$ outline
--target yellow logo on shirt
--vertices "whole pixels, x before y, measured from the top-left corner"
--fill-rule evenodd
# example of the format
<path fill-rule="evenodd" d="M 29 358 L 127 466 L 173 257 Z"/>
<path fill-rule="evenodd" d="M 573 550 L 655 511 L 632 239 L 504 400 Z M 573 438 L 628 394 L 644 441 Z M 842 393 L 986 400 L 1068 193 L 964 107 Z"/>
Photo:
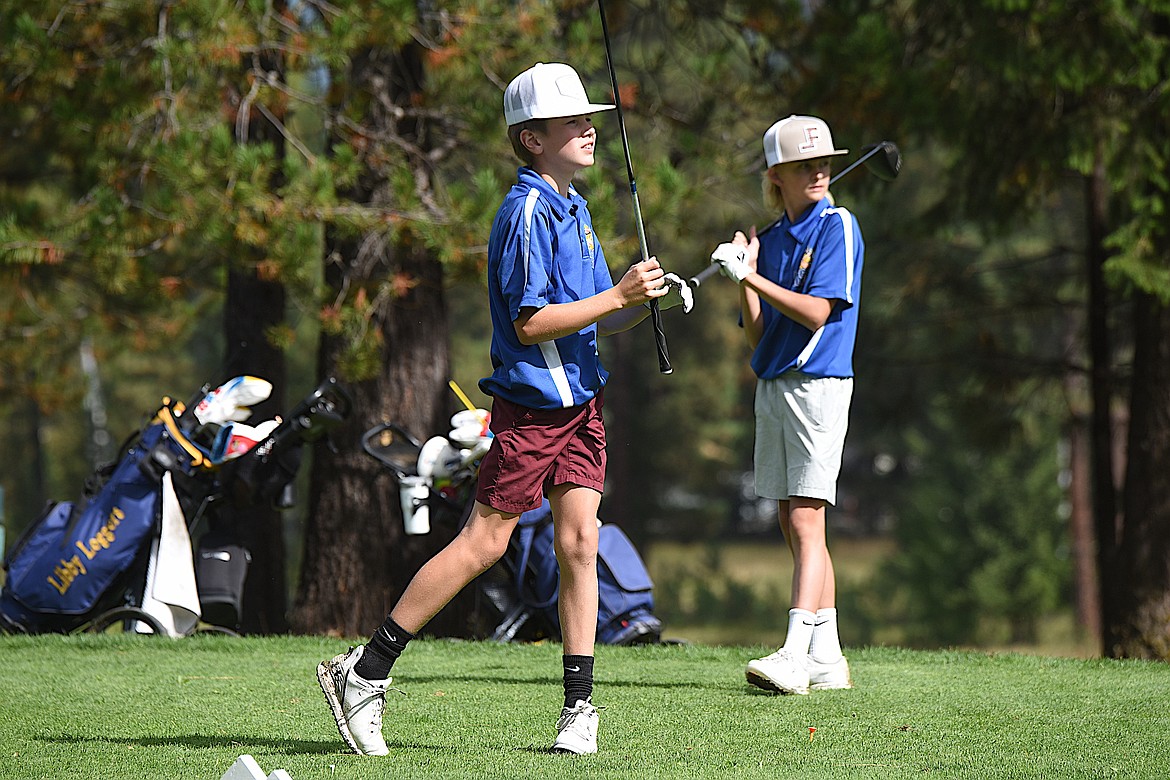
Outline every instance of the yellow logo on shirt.
<path fill-rule="evenodd" d="M 594 236 L 588 225 L 584 225 L 583 227 L 585 239 L 588 247 L 590 258 L 592 258 L 595 254 L 595 241 Z"/>
<path fill-rule="evenodd" d="M 812 247 L 807 247 L 804 253 L 793 281 L 792 288 L 795 292 L 800 290 L 812 261 L 813 252 Z"/>

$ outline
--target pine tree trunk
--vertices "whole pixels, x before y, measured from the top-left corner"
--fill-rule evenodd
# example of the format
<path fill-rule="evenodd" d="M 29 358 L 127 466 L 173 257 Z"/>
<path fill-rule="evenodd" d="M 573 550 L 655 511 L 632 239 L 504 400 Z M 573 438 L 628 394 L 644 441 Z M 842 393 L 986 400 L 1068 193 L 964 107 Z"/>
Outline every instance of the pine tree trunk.
<path fill-rule="evenodd" d="M 1117 566 L 1109 584 L 1112 607 L 1106 632 L 1112 641 L 1105 648 L 1108 656 L 1170 660 L 1170 556 L 1170 480 L 1166 479 L 1170 456 L 1170 310 L 1152 295 L 1137 295 L 1134 311 L 1134 334 L 1135 340 L 1124 515 L 1124 532 L 1118 552 Z"/>
<path fill-rule="evenodd" d="M 406 234 L 392 240 L 387 233 L 369 232 L 357 237 L 331 229 L 326 235 L 326 283 L 329 301 L 363 294 L 373 307 L 367 314 L 369 328 L 376 333 L 380 351 L 376 377 L 351 382 L 339 368 L 348 345 L 341 336 L 323 334 L 318 361 L 321 375 L 338 375 L 355 396 L 352 417 L 331 438 L 340 445 L 335 453 L 321 443 L 314 448 L 303 564 L 292 619 L 294 631 L 364 637 L 378 627 L 417 570 L 457 533 L 458 515 L 433 511 L 431 533 L 412 537 L 405 534 L 397 484 L 392 474 L 360 449 L 362 433 L 383 421 L 395 422 L 420 441 L 446 433 L 455 404 L 447 384 L 450 377 L 448 319 L 442 264 Z M 368 113 L 364 121 L 372 136 L 408 138 L 425 147 L 424 134 L 387 107 L 406 104 L 421 88 L 421 57 L 415 46 L 396 52 L 369 51 L 353 59 L 350 89 L 364 92 Z M 473 584 L 424 628 L 430 636 L 482 636 L 483 623 L 473 612 L 479 600 Z M 378 172 L 378 154 L 371 155 L 365 172 L 348 196 L 351 201 L 388 209 L 395 205 L 389 185 Z M 420 166 L 415 181 L 425 180 L 426 170 Z M 400 154 L 397 149 L 377 151 Z"/>
<path fill-rule="evenodd" d="M 447 430 L 450 412 L 448 326 L 441 264 L 416 249 L 383 245 L 377 254 L 348 265 L 349 283 L 355 283 L 354 271 L 361 266 L 358 276 L 371 282 L 394 272 L 408 274 L 418 283 L 400 297 L 385 301 L 372 316 L 372 323 L 382 335 L 381 373 L 375 379 L 347 384 L 356 402 L 352 416 L 332 438 L 342 445 L 333 453 L 322 443 L 314 448 L 302 576 L 292 620 L 295 632 L 366 636 L 380 624 L 415 572 L 456 534 L 459 516 L 433 509 L 431 533 L 418 536 L 405 535 L 397 484 L 392 474 L 360 449 L 362 433 L 382 421 L 396 422 L 420 441 Z M 467 637 L 483 635 L 483 620 L 472 614 L 478 602 L 475 587 L 469 587 L 425 628 L 427 635 Z M 321 342 L 321 373 L 336 373 L 340 339 L 326 335 Z M 360 241 L 331 244 L 331 255 L 352 256 L 380 242 L 367 235 Z M 330 286 L 338 283 L 343 272 L 336 268 L 327 273 Z"/>
<path fill-rule="evenodd" d="M 268 399 L 252 407 L 249 425 L 287 414 L 286 367 L 282 349 L 268 341 L 266 330 L 284 323 L 286 294 L 282 284 L 259 279 L 254 270 L 236 269 L 229 270 L 224 316 L 226 354 L 224 363 L 225 379 L 243 375 L 254 375 L 269 381 L 274 388 Z M 282 513 L 268 504 L 257 504 L 245 508 L 223 507 L 214 520 L 232 531 L 251 555 L 243 596 L 241 628 L 245 633 L 274 634 L 287 632 L 287 575 Z"/>
<path fill-rule="evenodd" d="M 1113 458 L 1114 446 L 1113 416 L 1114 378 L 1110 332 L 1110 299 L 1104 275 L 1104 267 L 1109 255 L 1104 246 L 1104 237 L 1108 231 L 1107 210 L 1107 189 L 1102 156 L 1099 152 L 1093 172 L 1086 180 L 1087 267 L 1088 291 L 1087 309 L 1090 374 L 1090 392 L 1092 403 L 1090 438 L 1092 473 L 1092 495 L 1098 583 L 1100 588 L 1101 626 L 1101 646 L 1107 650 L 1114 643 L 1110 627 L 1116 619 L 1116 607 L 1111 597 L 1111 584 L 1117 576 L 1117 554 L 1120 524 Z"/>
<path fill-rule="evenodd" d="M 269 331 L 285 324 L 286 291 L 281 280 L 263 278 L 257 268 L 266 257 L 263 249 L 240 244 L 239 255 L 229 263 L 224 315 L 225 351 L 224 380 L 243 375 L 255 375 L 273 384 L 269 398 L 253 407 L 249 422 L 253 424 L 287 414 L 286 363 L 282 348 L 271 341 Z M 288 586 L 282 512 L 263 502 L 244 508 L 224 507 L 215 520 L 238 533 L 237 537 L 251 555 L 242 601 L 241 629 L 246 633 L 275 634 L 287 632 Z M 276 160 L 284 160 L 286 144 L 283 134 L 264 113 L 236 93 L 234 106 L 239 113 L 231 119 L 237 144 L 267 144 L 273 148 Z M 266 51 L 259 55 L 264 71 L 284 81 L 284 62 L 277 51 Z M 278 173 L 269 181 L 273 191 L 279 191 L 284 178 Z M 283 106 L 272 106 L 270 114 L 285 118 Z M 252 65 L 248 57 L 243 64 L 245 73 Z"/>

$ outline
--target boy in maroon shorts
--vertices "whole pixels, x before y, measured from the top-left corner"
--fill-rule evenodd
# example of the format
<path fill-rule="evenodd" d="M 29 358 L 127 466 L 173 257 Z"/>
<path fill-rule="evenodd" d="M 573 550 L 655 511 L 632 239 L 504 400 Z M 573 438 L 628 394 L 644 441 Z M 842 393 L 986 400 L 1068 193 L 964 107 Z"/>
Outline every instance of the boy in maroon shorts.
<path fill-rule="evenodd" d="M 420 569 L 370 641 L 319 665 L 318 677 L 342 736 L 358 754 L 386 755 L 381 720 L 390 669 L 408 642 L 454 595 L 503 556 L 520 513 L 539 507 L 547 495 L 553 512 L 556 554 L 560 568 L 559 616 L 562 630 L 564 698 L 553 752 L 596 753 L 598 714 L 591 701 L 598 602 L 597 566 L 598 533 L 597 514 L 604 484 L 606 461 L 602 392 L 608 375 L 598 359 L 596 337 L 626 330 L 646 318 L 650 298 L 659 298 L 662 309 L 683 303 L 682 279 L 665 274 L 655 258 L 633 265 L 614 286 L 585 201 L 570 184 L 576 172 L 593 164 L 596 135 L 590 114 L 615 106 L 590 104 L 577 73 L 567 64 L 538 64 L 513 79 L 503 97 L 512 148 L 525 164 L 495 217 L 489 241 L 488 288 L 493 330 L 491 349 L 493 374 L 479 382 L 482 390 L 493 397 L 491 447 L 481 462 L 475 508 L 459 535 Z"/>

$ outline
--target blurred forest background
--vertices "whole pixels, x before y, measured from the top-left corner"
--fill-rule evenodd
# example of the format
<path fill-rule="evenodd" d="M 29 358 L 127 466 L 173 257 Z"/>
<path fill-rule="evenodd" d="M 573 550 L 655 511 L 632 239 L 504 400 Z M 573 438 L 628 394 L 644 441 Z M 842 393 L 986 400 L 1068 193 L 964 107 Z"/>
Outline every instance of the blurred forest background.
<path fill-rule="evenodd" d="M 760 197 L 763 130 L 793 112 L 825 117 L 852 161 L 867 143 L 891 139 L 906 157 L 900 178 L 887 184 L 858 169 L 833 187 L 835 198 L 858 216 L 867 246 L 855 398 L 839 504 L 828 517 L 840 560 L 842 629 L 846 643 L 1041 647 L 1056 652 L 1170 658 L 1170 245 L 1167 236 L 1170 8 L 1165 2 L 969 0 L 609 0 L 605 6 L 649 245 L 668 269 L 689 278 L 732 231 L 771 222 Z M 484 276 L 489 222 L 517 167 L 504 135 L 500 95 L 511 77 L 538 60 L 574 64 L 595 101 L 610 95 L 597 4 L 591 0 L 191 0 L 159 2 L 0 0 L 0 505 L 9 544 L 50 500 L 69 499 L 160 402 L 246 372 L 270 379 L 276 389 L 255 420 L 279 414 L 328 375 L 354 391 L 355 415 L 305 466 L 297 507 L 241 515 L 254 555 L 246 599 L 249 631 L 368 634 L 412 574 L 450 535 L 405 537 L 394 480 L 359 448 L 361 433 L 383 419 L 399 422 L 421 440 L 444 432 L 459 403 L 446 384 L 453 377 L 478 405 L 490 406 L 475 385 L 489 371 Z M 623 526 L 650 562 L 666 633 L 714 642 L 779 637 L 788 603 L 787 559 L 771 507 L 753 499 L 750 470 L 753 383 L 731 283 L 717 276 L 696 291 L 696 311 L 663 315 L 675 373 L 658 374 L 649 324 L 602 342 L 612 454 L 602 517 Z M 616 116 L 598 115 L 599 163 L 578 177 L 615 273 L 637 259 L 638 248 Z M 471 604 L 456 602 L 429 627 L 436 634 L 466 635 Z"/>

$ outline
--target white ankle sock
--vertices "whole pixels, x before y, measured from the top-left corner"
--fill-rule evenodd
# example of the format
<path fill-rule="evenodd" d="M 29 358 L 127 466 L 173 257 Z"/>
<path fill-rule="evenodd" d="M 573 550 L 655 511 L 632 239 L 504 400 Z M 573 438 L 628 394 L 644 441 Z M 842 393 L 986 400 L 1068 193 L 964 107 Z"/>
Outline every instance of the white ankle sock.
<path fill-rule="evenodd" d="M 819 662 L 824 663 L 833 663 L 842 657 L 842 650 L 838 633 L 837 612 L 836 608 L 824 608 L 817 611 L 811 636 L 809 655 Z"/>
<path fill-rule="evenodd" d="M 786 638 L 783 647 L 798 655 L 808 654 L 814 630 L 816 615 L 810 611 L 794 608 L 789 610 L 789 619 Z"/>

